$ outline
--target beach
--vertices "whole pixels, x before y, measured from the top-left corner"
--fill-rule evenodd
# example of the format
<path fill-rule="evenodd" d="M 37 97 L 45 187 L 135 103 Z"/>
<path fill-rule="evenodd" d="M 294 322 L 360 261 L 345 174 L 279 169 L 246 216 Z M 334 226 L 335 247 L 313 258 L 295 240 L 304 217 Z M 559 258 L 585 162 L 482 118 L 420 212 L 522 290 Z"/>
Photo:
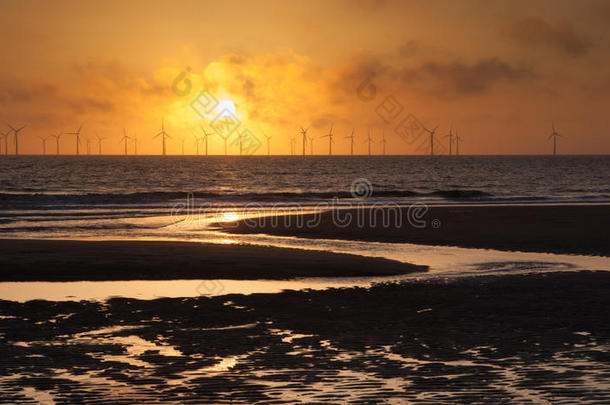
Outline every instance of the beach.
<path fill-rule="evenodd" d="M 322 291 L 287 291 L 282 293 L 151 300 L 116 298 L 103 302 L 51 302 L 39 300 L 22 303 L 0 301 L 0 321 L 2 366 L 0 388 L 4 403 L 22 403 L 33 397 L 41 403 L 52 398 L 57 403 L 234 403 L 416 403 L 602 403 L 610 400 L 610 384 L 607 347 L 610 331 L 606 317 L 609 302 L 610 275 L 606 272 L 573 272 L 495 277 L 472 277 L 448 283 L 442 280 L 379 285 L 368 289 L 334 289 Z"/>
<path fill-rule="evenodd" d="M 384 208 L 382 204 L 366 208 L 363 203 L 363 208 L 356 208 L 326 211 L 319 214 L 290 214 L 273 221 L 269 218 L 253 218 L 234 223 L 220 224 L 223 230 L 230 233 L 260 233 L 315 238 L 329 238 L 355 240 L 456 246 L 488 249 L 599 255 L 610 256 L 610 205 L 555 205 L 473 206 L 469 205 L 449 206 L 414 206 L 420 213 L 415 214 L 413 208 L 405 207 Z"/>
<path fill-rule="evenodd" d="M 0 239 L 0 281 L 69 281 L 204 279 L 270 279 L 281 280 L 308 277 L 354 277 L 395 275 L 427 270 L 425 266 L 417 266 L 386 259 L 319 251 L 234 244 L 218 244 L 187 242 L 155 241 L 89 241 L 67 240 L 18 240 Z"/>

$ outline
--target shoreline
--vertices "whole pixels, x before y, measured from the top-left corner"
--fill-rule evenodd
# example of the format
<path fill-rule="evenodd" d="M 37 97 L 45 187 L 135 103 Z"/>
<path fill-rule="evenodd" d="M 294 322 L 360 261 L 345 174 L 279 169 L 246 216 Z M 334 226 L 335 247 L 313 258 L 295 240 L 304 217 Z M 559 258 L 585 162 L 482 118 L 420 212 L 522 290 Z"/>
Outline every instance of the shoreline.
<path fill-rule="evenodd" d="M 214 279 L 252 280 L 257 279 L 282 280 L 307 277 L 351 277 L 388 276 L 427 271 L 427 267 L 381 258 L 374 258 L 348 254 L 290 248 L 236 244 L 219 244 L 192 242 L 152 241 L 121 241 L 46 240 L 26 239 L 0 239 L 0 281 L 108 281 L 133 280 Z"/>
<path fill-rule="evenodd" d="M 357 288 L 210 297 L 141 299 L 113 298 L 103 302 L 53 302 L 37 300 L 20 303 L 0 300 L 0 320 L 4 373 L 0 392 L 7 401 L 24 404 L 31 392 L 51 390 L 56 402 L 99 402 L 102 395 L 107 403 L 176 402 L 216 403 L 293 402 L 296 395 L 307 403 L 383 402 L 421 402 L 422 396 L 434 403 L 562 402 L 605 403 L 609 401 L 607 347 L 610 334 L 606 313 L 610 303 L 610 272 L 585 272 L 473 277 L 447 283 L 440 279 L 379 284 L 368 289 Z"/>
<path fill-rule="evenodd" d="M 610 205 L 526 205 L 504 206 L 429 206 L 417 205 L 415 210 L 405 207 L 348 208 L 343 210 L 331 210 L 313 214 L 302 214 L 282 215 L 252 218 L 216 225 L 228 233 L 244 234 L 253 233 L 310 238 L 339 239 L 378 242 L 452 246 L 513 251 L 610 256 Z"/>

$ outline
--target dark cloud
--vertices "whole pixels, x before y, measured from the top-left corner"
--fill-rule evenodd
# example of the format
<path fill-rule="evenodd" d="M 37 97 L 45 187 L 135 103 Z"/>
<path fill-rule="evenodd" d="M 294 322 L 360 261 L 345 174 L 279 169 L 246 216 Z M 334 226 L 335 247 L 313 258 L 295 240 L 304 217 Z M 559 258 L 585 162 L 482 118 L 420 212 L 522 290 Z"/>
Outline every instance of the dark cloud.
<path fill-rule="evenodd" d="M 570 56 L 575 57 L 582 56 L 588 53 L 593 44 L 591 40 L 575 32 L 571 25 L 565 23 L 553 25 L 538 17 L 532 17 L 520 20 L 510 25 L 507 29 L 507 33 L 511 38 L 520 43 L 533 46 L 545 46 Z"/>
<path fill-rule="evenodd" d="M 407 86 L 428 93 L 438 95 L 471 95 L 485 92 L 498 82 L 517 82 L 530 79 L 534 75 L 529 69 L 517 68 L 497 58 L 490 58 L 481 60 L 471 65 L 460 62 L 445 63 L 433 62 L 426 63 L 416 68 L 406 68 L 401 71 L 400 77 Z"/>

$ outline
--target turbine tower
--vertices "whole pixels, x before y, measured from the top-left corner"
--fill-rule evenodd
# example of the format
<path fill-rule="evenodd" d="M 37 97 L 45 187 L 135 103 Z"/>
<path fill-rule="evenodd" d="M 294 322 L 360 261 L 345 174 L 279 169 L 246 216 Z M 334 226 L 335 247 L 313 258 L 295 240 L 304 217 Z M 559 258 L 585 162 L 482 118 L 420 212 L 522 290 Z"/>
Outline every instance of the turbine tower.
<path fill-rule="evenodd" d="M 452 125 L 450 128 L 449 134 L 445 135 L 444 138 L 449 138 L 449 156 L 453 155 L 452 154 L 452 148 L 454 137 L 453 133 L 452 132 Z"/>
<path fill-rule="evenodd" d="M 18 138 L 19 132 L 25 128 L 27 126 L 25 125 L 20 128 L 15 128 L 9 124 L 6 124 L 10 127 L 14 134 L 15 148 L 15 155 L 18 155 Z"/>
<path fill-rule="evenodd" d="M 371 156 L 371 143 L 374 142 L 372 138 L 371 139 L 370 129 L 369 127 L 368 134 L 368 135 L 366 139 L 365 138 L 365 143 L 368 142 L 368 155 Z"/>
<path fill-rule="evenodd" d="M 42 140 L 42 145 L 43 155 L 46 155 L 46 143 L 47 141 L 52 135 L 44 137 L 40 136 L 38 137 Z"/>
<path fill-rule="evenodd" d="M 384 132 L 382 130 L 382 143 L 383 151 L 383 155 L 386 155 L 386 148 L 387 140 L 386 140 Z"/>
<path fill-rule="evenodd" d="M 354 127 L 351 134 L 352 135 L 344 137 L 347 139 L 350 139 L 350 155 L 353 156 L 354 154 L 354 135 L 355 129 Z"/>
<path fill-rule="evenodd" d="M 331 126 L 330 131 L 328 134 L 321 136 L 324 137 L 328 137 L 329 139 L 329 156 L 333 155 L 332 154 L 333 135 L 332 131 L 333 127 L 333 125 L 331 125 Z"/>
<path fill-rule="evenodd" d="M 309 128 L 305 129 L 302 127 L 301 126 L 302 144 L 302 155 L 305 156 L 306 152 L 307 130 L 308 131 Z"/>
<path fill-rule="evenodd" d="M 181 139 L 181 153 L 184 157 L 185 151 L 184 153 L 185 139 L 183 136 Z"/>
<path fill-rule="evenodd" d="M 164 120 L 162 120 L 162 127 L 160 132 L 154 136 L 153 135 L 153 139 L 159 136 L 163 137 L 162 138 L 162 155 L 165 156 L 166 154 L 166 138 L 171 138 L 166 132 L 164 128 Z"/>
<path fill-rule="evenodd" d="M 310 139 L 310 155 L 313 155 L 313 151 L 314 137 L 312 136 L 308 139 Z"/>
<path fill-rule="evenodd" d="M 454 136 L 454 137 L 456 144 L 456 156 L 459 155 L 459 141 L 463 139 L 458 135 L 458 132 L 456 128 L 456 132 Z"/>
<path fill-rule="evenodd" d="M 193 132 L 192 136 L 193 135 L 195 141 L 196 147 L 196 155 L 199 156 L 199 144 L 202 139 L 198 138 Z"/>
<path fill-rule="evenodd" d="M 90 155 L 90 148 L 91 140 L 88 138 L 86 138 L 86 154 L 89 155 Z"/>
<path fill-rule="evenodd" d="M 127 147 L 128 140 L 132 139 L 131 138 L 127 136 L 126 131 L 124 128 L 124 134 L 122 138 L 120 139 L 119 144 L 122 142 L 124 143 L 124 155 L 126 155 L 128 154 Z"/>
<path fill-rule="evenodd" d="M 202 138 L 205 142 L 205 155 L 208 156 L 208 138 L 216 133 L 213 132 L 209 133 L 207 133 L 207 132 L 203 126 L 201 126 L 201 128 L 204 134 Z M 225 156 L 226 154 L 226 138 L 225 140 Z"/>
<path fill-rule="evenodd" d="M 4 154 L 7 155 L 8 155 L 8 138 L 10 134 L 11 131 L 10 130 L 5 133 L 4 133 L 0 136 L 4 137 Z"/>
<path fill-rule="evenodd" d="M 267 141 L 267 156 L 271 155 L 270 154 L 270 139 L 273 137 L 263 133 Z"/>
<path fill-rule="evenodd" d="M 434 156 L 434 136 L 436 129 L 437 131 L 438 126 L 437 126 L 432 130 L 430 130 L 424 127 L 424 130 L 428 132 L 430 135 L 430 156 Z"/>
<path fill-rule="evenodd" d="M 82 123 L 81 125 L 77 131 L 72 133 L 64 133 L 67 135 L 75 135 L 76 137 L 76 154 L 79 155 L 79 146 L 81 142 L 80 141 L 80 134 L 82 127 Z"/>
<path fill-rule="evenodd" d="M 137 155 L 138 155 L 138 145 L 139 141 L 136 134 L 134 132 L 134 137 L 132 139 L 134 143 L 134 154 Z"/>
<path fill-rule="evenodd" d="M 557 143 L 557 137 L 563 136 L 556 131 L 556 130 L 554 126 L 554 122 L 552 122 L 552 133 L 547 140 L 553 139 L 553 156 L 555 156 L 557 151 L 557 147 L 556 149 Z"/>
<path fill-rule="evenodd" d="M 59 132 L 59 133 L 55 135 L 51 135 L 56 139 L 56 155 L 58 155 L 60 154 L 59 143 L 60 138 L 63 134 L 63 132 Z"/>
<path fill-rule="evenodd" d="M 290 138 L 290 145 L 291 155 L 294 155 L 295 153 L 295 146 L 296 142 L 295 138 Z"/>
<path fill-rule="evenodd" d="M 98 141 L 98 155 L 101 155 L 102 153 L 102 141 L 106 139 L 107 138 L 103 138 L 96 134 L 96 137 Z"/>

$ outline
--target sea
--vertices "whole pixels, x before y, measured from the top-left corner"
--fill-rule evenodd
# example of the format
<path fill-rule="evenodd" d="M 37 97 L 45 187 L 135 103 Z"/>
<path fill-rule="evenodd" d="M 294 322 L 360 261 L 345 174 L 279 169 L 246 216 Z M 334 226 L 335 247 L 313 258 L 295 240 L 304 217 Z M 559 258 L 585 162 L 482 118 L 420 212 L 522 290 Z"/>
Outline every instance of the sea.
<path fill-rule="evenodd" d="M 0 237 L 112 237 L 137 238 L 149 235 L 174 237 L 176 229 L 168 226 L 173 223 L 172 213 L 189 199 L 196 207 L 209 207 L 211 212 L 242 213 L 287 205 L 314 209 L 330 204 L 363 204 L 386 203 L 408 205 L 416 202 L 433 205 L 488 204 L 603 204 L 610 202 L 610 156 L 271 156 L 210 156 L 0 156 Z"/>

